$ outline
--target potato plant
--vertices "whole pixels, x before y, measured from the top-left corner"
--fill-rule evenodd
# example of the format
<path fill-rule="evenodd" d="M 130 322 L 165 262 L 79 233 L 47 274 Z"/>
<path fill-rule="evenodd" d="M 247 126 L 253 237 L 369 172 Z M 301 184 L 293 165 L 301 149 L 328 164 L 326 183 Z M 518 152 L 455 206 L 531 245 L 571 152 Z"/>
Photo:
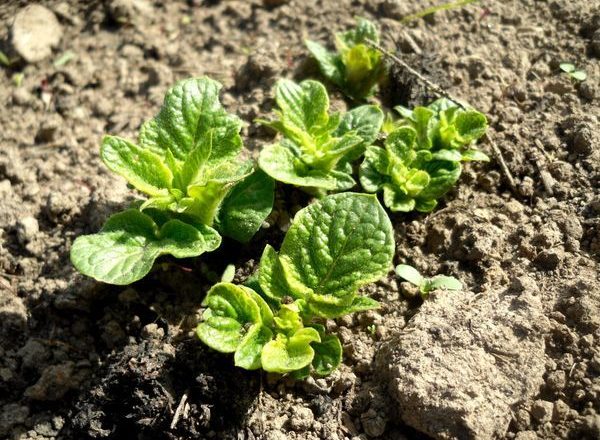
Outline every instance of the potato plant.
<path fill-rule="evenodd" d="M 461 161 L 486 161 L 490 159 L 482 152 L 471 145 L 487 131 L 487 121 L 484 115 L 474 110 L 464 110 L 449 100 L 440 99 L 425 107 L 417 107 L 412 110 L 401 107 L 395 109 L 404 117 L 393 123 L 386 121 L 386 128 L 389 132 L 383 148 L 372 145 L 367 148 L 364 160 L 359 170 L 361 184 L 365 191 L 373 193 L 382 191 L 384 203 L 392 212 L 407 212 L 415 210 L 427 213 L 436 207 L 439 199 L 456 184 L 462 171 Z"/>
<path fill-rule="evenodd" d="M 361 100 L 374 94 L 377 88 L 378 83 L 384 79 L 387 71 L 382 55 L 379 51 L 366 44 L 368 40 L 379 44 L 379 34 L 375 24 L 363 18 L 358 18 L 356 27 L 348 31 L 335 34 L 335 45 L 337 52 L 330 52 L 317 42 L 306 40 L 307 47 L 319 64 L 322 74 L 330 81 L 337 86 L 348 96 L 354 99 Z"/>
<path fill-rule="evenodd" d="M 127 180 L 131 186 L 146 196 L 131 208 L 110 217 L 99 233 L 77 237 L 71 251 L 71 260 L 79 271 L 98 280 L 114 284 L 129 284 L 144 277 L 151 269 L 156 258 L 167 253 L 177 258 L 193 257 L 220 247 L 222 234 L 243 242 L 252 237 L 272 210 L 274 186 L 272 179 L 254 167 L 252 161 L 238 158 L 243 144 L 240 135 L 241 121 L 224 110 L 219 101 L 220 83 L 206 77 L 183 80 L 168 90 L 162 108 L 156 117 L 142 125 L 137 144 L 115 136 L 106 136 L 102 142 L 101 157 L 107 167 Z"/>
<path fill-rule="evenodd" d="M 374 196 L 365 194 L 343 193 L 326 197 L 299 211 L 286 235 L 279 252 L 269 245 L 263 253 L 257 275 L 244 286 L 220 282 L 208 292 L 203 304 L 207 308 L 197 331 L 199 338 L 211 348 L 226 353 L 234 353 L 235 365 L 248 369 L 262 369 L 269 372 L 292 373 L 297 377 L 306 377 L 311 371 L 319 375 L 327 375 L 341 363 L 342 351 L 338 336 L 327 334 L 322 323 L 324 318 L 334 318 L 355 312 L 378 308 L 378 301 L 358 294 L 359 288 L 384 276 L 390 269 L 395 248 L 392 225 L 386 213 Z"/>
<path fill-rule="evenodd" d="M 352 172 L 351 162 L 360 157 L 368 146 L 376 139 L 383 122 L 383 112 L 378 106 L 370 105 L 359 106 L 343 114 L 329 112 L 329 99 L 325 87 L 317 81 L 307 80 L 298 84 L 290 80 L 282 79 L 276 85 L 277 119 L 272 121 L 259 121 L 284 135 L 277 143 L 264 147 L 260 154 L 259 165 L 267 174 L 276 180 L 297 186 L 317 195 L 322 195 L 328 191 L 345 191 L 356 185 Z"/>

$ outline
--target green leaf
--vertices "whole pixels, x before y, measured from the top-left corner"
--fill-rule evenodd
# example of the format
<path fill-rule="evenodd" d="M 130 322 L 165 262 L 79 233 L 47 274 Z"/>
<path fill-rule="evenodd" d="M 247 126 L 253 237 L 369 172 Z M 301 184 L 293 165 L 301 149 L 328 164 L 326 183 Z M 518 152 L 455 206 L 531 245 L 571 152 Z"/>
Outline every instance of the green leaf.
<path fill-rule="evenodd" d="M 386 140 L 385 145 L 386 150 L 400 160 L 406 165 L 410 164 L 414 158 L 413 148 L 414 148 L 417 135 L 416 131 L 410 127 L 400 127 L 391 133 Z"/>
<path fill-rule="evenodd" d="M 405 280 L 418 287 L 423 284 L 424 279 L 420 273 L 413 267 L 409 265 L 401 264 L 396 267 L 395 271 L 397 276 Z"/>
<path fill-rule="evenodd" d="M 383 187 L 383 196 L 384 204 L 393 212 L 409 212 L 414 209 L 416 204 L 415 199 L 411 197 L 404 193 L 399 189 L 390 184 L 385 184 Z"/>
<path fill-rule="evenodd" d="M 273 179 L 259 169 L 233 187 L 221 204 L 217 222 L 217 228 L 221 234 L 244 243 L 249 241 L 260 228 L 273 209 L 275 183 Z"/>
<path fill-rule="evenodd" d="M 78 270 L 86 275 L 107 283 L 121 285 L 129 284 L 142 278 L 150 271 L 156 258 L 162 255 L 170 254 L 177 258 L 194 257 L 217 248 L 221 242 L 219 234 L 213 229 L 204 225 L 192 226 L 179 220 L 169 220 L 159 229 L 151 217 L 135 209 L 130 209 L 110 217 L 99 233 L 77 237 L 71 249 L 71 261 Z"/>
<path fill-rule="evenodd" d="M 482 113 L 475 111 L 465 111 L 457 114 L 454 122 L 457 131 L 464 143 L 469 143 L 478 139 L 485 134 L 487 127 L 487 119 Z"/>
<path fill-rule="evenodd" d="M 196 329 L 196 333 L 200 340 L 214 350 L 224 353 L 232 353 L 236 351 L 242 339 L 243 327 L 241 323 L 234 318 L 221 316 L 211 316 L 210 313 L 205 313 L 203 322 L 198 325 Z"/>
<path fill-rule="evenodd" d="M 343 193 L 330 196 L 299 211 L 287 233 L 282 245 L 279 256 L 290 284 L 299 284 L 321 295 L 330 295 L 339 297 L 354 293 L 362 286 L 377 280 L 387 273 L 390 267 L 394 250 L 393 230 L 389 218 L 374 195 Z"/>
<path fill-rule="evenodd" d="M 370 192 L 377 192 L 387 181 L 387 177 L 386 175 L 389 164 L 388 156 L 385 150 L 376 146 L 369 146 L 365 153 L 365 158 L 359 169 L 359 175 L 361 184 L 365 191 Z"/>
<path fill-rule="evenodd" d="M 483 152 L 479 150 L 474 149 L 470 149 L 465 151 L 462 153 L 462 161 L 480 161 L 489 162 L 490 158 Z"/>
<path fill-rule="evenodd" d="M 587 75 L 585 71 L 579 70 L 571 73 L 570 76 L 574 79 L 578 80 L 579 81 L 583 81 L 587 79 Z"/>
<path fill-rule="evenodd" d="M 437 289 L 456 290 L 462 290 L 462 284 L 459 280 L 455 278 L 450 276 L 440 275 L 435 276 L 425 280 L 425 285 L 423 289 L 426 292 L 432 291 Z"/>
<path fill-rule="evenodd" d="M 299 330 L 292 337 L 287 337 L 282 334 L 278 334 L 275 340 L 268 342 L 262 350 L 261 359 L 262 366 L 265 371 L 280 373 L 287 373 L 304 368 L 312 362 L 314 355 L 314 351 L 309 343 L 321 340 L 318 331 L 313 328 L 304 328 Z"/>
<path fill-rule="evenodd" d="M 235 351 L 234 360 L 236 366 L 249 370 L 257 369 L 261 367 L 261 356 L 264 346 L 273 339 L 273 333 L 269 328 L 261 324 L 254 324 L 249 329 L 240 342 Z"/>
<path fill-rule="evenodd" d="M 320 317 L 334 319 L 346 315 L 357 312 L 365 311 L 380 308 L 379 302 L 367 296 L 356 296 L 350 295 L 344 298 L 337 298 L 325 295 L 311 295 L 309 301 L 309 311 L 313 314 Z M 333 299 L 338 299 L 338 301 L 330 301 Z"/>
<path fill-rule="evenodd" d="M 285 119 L 284 125 L 288 122 L 308 133 L 312 133 L 317 129 L 326 125 L 329 118 L 327 111 L 329 107 L 329 99 L 325 87 L 317 81 L 310 80 L 306 80 L 298 84 L 290 80 L 282 79 L 277 82 L 276 89 L 276 101 Z"/>
<path fill-rule="evenodd" d="M 462 161 L 463 155 L 459 150 L 451 149 L 442 149 L 432 153 L 432 160 L 442 160 L 454 162 Z"/>
<path fill-rule="evenodd" d="M 220 352 L 229 353 L 235 352 L 246 336 L 245 324 L 262 324 L 261 306 L 255 302 L 251 289 L 229 283 L 218 283 L 211 288 L 203 301 L 202 305 L 208 307 L 203 316 L 204 322 L 200 323 L 196 330 L 197 335 L 206 345 Z M 255 329 L 254 336 L 248 338 L 247 344 L 251 345 L 260 337 L 255 333 L 264 334 Z M 247 346 L 240 356 L 248 360 L 249 352 L 253 350 Z"/>
<path fill-rule="evenodd" d="M 258 282 L 262 290 L 267 297 L 279 302 L 284 296 L 288 295 L 297 299 L 299 298 L 291 289 L 286 279 L 277 253 L 272 246 L 266 245 L 261 258 L 258 274 Z M 303 293 L 300 298 L 304 297 Z"/>
<path fill-rule="evenodd" d="M 322 74 L 333 83 L 342 87 L 344 75 L 343 65 L 339 57 L 326 50 L 323 46 L 315 42 L 306 39 L 305 43 L 308 49 L 318 63 Z"/>
<path fill-rule="evenodd" d="M 574 65 L 570 63 L 561 63 L 559 66 L 561 70 L 562 70 L 567 73 L 570 73 L 576 70 L 575 65 Z"/>
<path fill-rule="evenodd" d="M 151 150 L 162 157 L 166 157 L 167 151 L 171 152 L 175 160 L 185 162 L 191 152 L 204 143 L 212 136 L 211 156 L 206 160 L 207 164 L 222 162 L 232 159 L 238 154 L 242 147 L 240 135 L 241 123 L 239 118 L 226 112 L 219 102 L 219 92 L 222 86 L 218 82 L 206 77 L 184 79 L 168 90 L 162 107 L 158 115 L 152 120 L 143 125 L 140 132 L 140 146 Z"/>
<path fill-rule="evenodd" d="M 379 106 L 371 105 L 363 105 L 353 109 L 343 115 L 337 128 L 333 133 L 333 136 L 338 137 L 342 136 L 348 133 L 353 132 L 362 139 L 361 148 L 346 159 L 351 160 L 356 160 L 365 150 L 369 146 L 376 140 L 383 123 L 384 115 Z"/>
<path fill-rule="evenodd" d="M 105 136 L 102 143 L 101 152 L 102 159 L 108 168 L 127 179 L 128 182 L 138 190 L 151 196 L 164 196 L 168 195 L 168 188 L 172 186 L 173 175 L 167 166 L 166 167 L 160 157 L 148 150 L 143 149 L 123 139 L 112 136 Z"/>
<path fill-rule="evenodd" d="M 424 166 L 424 170 L 428 173 L 431 179 L 429 185 L 419 194 L 419 198 L 424 199 L 438 199 L 444 195 L 448 190 L 452 188 L 459 178 L 462 170 L 460 163 L 443 161 L 431 161 Z"/>
<path fill-rule="evenodd" d="M 286 183 L 302 187 L 310 187 L 319 188 L 327 190 L 346 190 L 352 188 L 356 183 L 350 175 L 341 171 L 326 171 L 309 169 L 301 164 L 299 158 L 295 156 L 294 151 L 290 148 L 282 144 L 275 144 L 264 147 L 260 154 L 259 161 L 259 166 L 263 171 L 276 180 Z"/>
<path fill-rule="evenodd" d="M 328 375 L 338 367 L 342 360 L 342 346 L 338 337 L 334 335 L 321 335 L 321 342 L 313 342 L 311 345 L 315 353 L 312 361 L 312 365 L 317 375 L 324 376 Z"/>

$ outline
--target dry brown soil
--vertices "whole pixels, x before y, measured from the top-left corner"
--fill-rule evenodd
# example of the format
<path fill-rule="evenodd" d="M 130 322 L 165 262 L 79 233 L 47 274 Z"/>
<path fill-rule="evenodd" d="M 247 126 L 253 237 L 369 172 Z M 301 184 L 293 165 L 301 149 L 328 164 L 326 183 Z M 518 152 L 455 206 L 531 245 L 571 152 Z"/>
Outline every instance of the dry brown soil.
<path fill-rule="evenodd" d="M 64 35 L 52 55 L 37 63 L 18 63 L 0 72 L 0 438 L 29 439 L 141 438 L 146 439 L 399 439 L 438 438 L 600 439 L 600 173 L 600 6 L 597 0 L 498 0 L 481 2 L 402 25 L 401 17 L 441 1 L 346 0 L 230 1 L 74 0 L 42 3 L 56 12 Z M 148 278 L 129 287 L 102 286 L 76 273 L 67 257 L 74 237 L 97 230 L 109 214 L 127 205 L 133 195 L 122 180 L 108 172 L 99 159 L 99 142 L 105 132 L 134 139 L 141 122 L 157 112 L 166 89 L 179 79 L 207 74 L 223 83 L 222 103 L 248 123 L 243 133 L 246 147 L 254 153 L 274 135 L 252 122 L 273 107 L 272 87 L 277 77 L 319 78 L 302 42 L 305 37 L 330 43 L 330 32 L 350 27 L 356 14 L 378 22 L 385 45 L 422 73 L 488 115 L 493 135 L 517 184 L 511 188 L 496 159 L 485 165 L 469 166 L 457 187 L 432 214 L 392 215 L 397 241 L 396 263 L 407 262 L 430 276 L 441 272 L 459 277 L 479 305 L 440 293 L 424 304 L 391 275 L 368 291 L 384 303 L 383 309 L 328 323 L 342 337 L 345 364 L 331 377 L 303 382 L 233 368 L 230 358 L 207 350 L 193 337 L 203 295 L 229 262 L 236 265 L 238 281 L 250 274 L 266 242 L 278 246 L 291 216 L 309 200 L 289 187 L 278 187 L 276 210 L 251 246 L 226 242 L 220 251 L 190 261 L 163 260 Z M 445 399 L 433 400 L 441 390 L 470 386 L 463 370 L 443 363 L 472 346 L 482 346 L 481 369 L 496 368 L 520 386 L 521 400 L 503 400 L 512 390 L 484 403 L 502 409 L 489 423 L 466 405 L 447 412 Z M 380 95 L 384 104 L 424 104 L 434 96 L 401 68 L 394 68 L 390 84 Z M 532 334 L 508 350 L 489 349 L 484 322 L 511 327 L 513 313 Z M 7 50 L 12 19 L 27 1 L 4 1 L 0 6 L 0 47 Z M 437 346 L 466 314 L 478 332 L 456 345 Z M 557 67 L 569 60 L 588 72 L 586 82 L 573 81 Z M 173 415 L 185 393 L 184 414 L 172 429 Z M 483 371 L 477 384 L 485 395 L 487 381 L 500 380 Z M 441 355 L 426 370 L 421 360 L 439 348 Z M 69 50 L 75 57 L 61 67 L 54 62 Z M 456 376 L 430 377 L 440 367 Z M 419 397 L 411 391 L 423 390 L 426 381 L 431 394 Z M 347 105 L 332 88 L 336 108 Z M 414 386 L 392 379 L 400 371 Z M 24 73 L 19 87 L 13 80 L 14 73 Z M 480 364 L 466 363 L 471 373 Z"/>

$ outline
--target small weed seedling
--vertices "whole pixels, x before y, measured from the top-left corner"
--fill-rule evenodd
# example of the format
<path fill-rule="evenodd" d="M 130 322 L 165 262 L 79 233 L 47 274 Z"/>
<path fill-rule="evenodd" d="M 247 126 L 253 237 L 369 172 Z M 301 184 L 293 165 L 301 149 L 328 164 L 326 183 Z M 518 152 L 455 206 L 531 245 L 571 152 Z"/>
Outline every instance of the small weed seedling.
<path fill-rule="evenodd" d="M 329 100 L 325 87 L 317 81 L 307 80 L 299 84 L 283 79 L 276 84 L 276 100 L 279 110 L 275 112 L 279 119 L 272 121 L 260 121 L 283 134 L 283 139 L 275 144 L 266 146 L 260 153 L 259 166 L 269 175 L 279 181 L 301 187 L 316 195 L 322 195 L 327 191 L 339 191 L 351 189 L 356 183 L 352 176 L 352 167 L 350 162 L 360 157 L 368 146 L 376 139 L 383 121 L 383 113 L 379 107 L 372 105 L 359 106 L 342 115 L 338 113 L 328 114 Z"/>
<path fill-rule="evenodd" d="M 561 63 L 559 66 L 561 70 L 569 75 L 573 80 L 582 81 L 586 80 L 587 79 L 587 75 L 585 71 L 576 68 L 574 64 L 568 63 Z"/>
<path fill-rule="evenodd" d="M 99 233 L 78 237 L 72 246 L 71 257 L 74 266 L 81 272 L 98 280 L 114 284 L 128 284 L 142 278 L 150 271 L 156 258 L 167 253 L 177 258 L 193 257 L 219 248 L 222 234 L 243 242 L 249 240 L 259 228 L 272 209 L 274 181 L 260 171 L 254 171 L 252 161 L 242 161 L 237 157 L 243 145 L 240 136 L 241 120 L 223 110 L 218 97 L 221 84 L 206 77 L 182 80 L 168 91 L 159 114 L 141 127 L 138 144 L 113 136 L 105 136 L 101 149 L 101 157 L 108 168 L 125 178 L 131 186 L 148 196 L 132 208 L 110 217 Z"/>
<path fill-rule="evenodd" d="M 369 145 L 365 153 L 365 158 L 360 168 L 360 182 L 367 192 L 383 191 L 383 199 L 386 206 L 395 212 L 406 212 L 414 210 L 428 212 L 434 209 L 438 201 L 457 181 L 462 170 L 461 161 L 486 161 L 490 159 L 483 153 L 472 147 L 472 143 L 483 135 L 487 128 L 487 121 L 484 115 L 474 110 L 464 110 L 447 99 L 439 99 L 427 107 L 417 107 L 412 110 L 401 107 L 395 109 L 404 117 L 393 123 L 388 119 L 385 127 L 389 132 L 384 148 Z"/>
<path fill-rule="evenodd" d="M 425 297 L 432 291 L 439 289 L 452 290 L 461 290 L 462 286 L 461 282 L 452 276 L 439 275 L 429 278 L 423 277 L 413 266 L 401 264 L 396 267 L 396 272 L 397 276 L 405 280 L 418 287 L 422 296 Z"/>
<path fill-rule="evenodd" d="M 378 308 L 378 301 L 357 294 L 360 287 L 377 280 L 387 273 L 391 266 L 394 249 L 393 229 L 388 216 L 374 196 L 365 194 L 343 193 L 326 197 L 299 211 L 286 235 L 279 252 L 270 246 L 265 247 L 258 272 L 243 286 L 221 282 L 211 288 L 202 304 L 207 307 L 196 333 L 204 343 L 217 351 L 234 354 L 235 365 L 249 370 L 261 368 L 266 371 L 280 373 L 292 373 L 298 378 L 306 377 L 312 371 L 318 375 L 327 375 L 340 364 L 342 356 L 342 348 L 338 336 L 327 334 L 321 322 L 326 318 L 334 318 L 354 312 Z"/>
<path fill-rule="evenodd" d="M 372 48 L 365 43 L 369 40 L 377 44 L 379 43 L 379 36 L 376 26 L 368 20 L 359 17 L 355 29 L 335 35 L 335 45 L 338 53 L 329 52 L 321 45 L 307 39 L 306 45 L 319 64 L 322 73 L 326 78 L 339 87 L 348 96 L 354 99 L 361 100 L 372 95 L 376 90 L 377 84 L 385 77 L 387 70 L 381 54 L 378 50 Z"/>

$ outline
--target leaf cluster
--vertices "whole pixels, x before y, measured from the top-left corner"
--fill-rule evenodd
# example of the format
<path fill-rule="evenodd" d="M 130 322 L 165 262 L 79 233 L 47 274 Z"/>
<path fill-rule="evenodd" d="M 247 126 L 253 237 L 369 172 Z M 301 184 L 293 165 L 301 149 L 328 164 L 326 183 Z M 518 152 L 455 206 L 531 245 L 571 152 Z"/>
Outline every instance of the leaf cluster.
<path fill-rule="evenodd" d="M 361 156 L 365 150 L 377 137 L 383 121 L 383 113 L 379 107 L 374 105 L 365 105 L 357 107 L 343 114 L 337 113 L 329 113 L 329 98 L 325 87 L 317 81 L 307 80 L 298 84 L 290 80 L 282 79 L 276 85 L 276 101 L 278 108 L 275 112 L 277 119 L 272 121 L 259 121 L 284 135 L 279 142 L 264 147 L 260 154 L 259 165 L 269 175 L 276 180 L 301 187 L 310 191 L 321 194 L 327 191 L 341 191 L 351 189 L 356 183 L 352 176 L 351 162 Z"/>
<path fill-rule="evenodd" d="M 367 148 L 364 159 L 359 171 L 361 185 L 368 193 L 382 191 L 385 205 L 392 211 L 408 212 L 413 210 L 428 212 L 434 209 L 438 200 L 457 182 L 462 170 L 461 161 L 485 161 L 489 160 L 485 154 L 473 147 L 472 143 L 484 135 L 487 128 L 487 121 L 484 115 L 474 110 L 465 110 L 449 100 L 440 99 L 425 107 L 416 107 L 412 110 L 402 107 L 395 107 L 403 118 L 393 123 L 386 121 L 386 127 L 390 132 L 382 147 L 372 145 Z"/>
<path fill-rule="evenodd" d="M 378 85 L 384 78 L 387 72 L 386 66 L 380 52 L 366 44 L 369 41 L 379 44 L 379 36 L 376 26 L 371 22 L 363 18 L 358 18 L 356 28 L 345 32 L 335 34 L 335 45 L 337 52 L 330 52 L 320 44 L 310 40 L 306 40 L 307 47 L 319 64 L 322 74 L 330 81 L 337 86 L 349 97 L 360 100 L 370 96 L 376 91 Z"/>
<path fill-rule="evenodd" d="M 110 217 L 99 233 L 78 237 L 74 242 L 71 253 L 72 262 L 79 271 L 98 280 L 115 284 L 128 284 L 141 278 L 149 272 L 156 258 L 169 253 L 177 258 L 192 257 L 219 248 L 222 234 L 245 243 L 253 236 L 272 209 L 274 186 L 273 180 L 254 167 L 251 160 L 242 160 L 239 156 L 242 146 L 240 132 L 242 124 L 240 119 L 224 110 L 219 101 L 220 83 L 206 77 L 181 80 L 167 92 L 161 109 L 157 116 L 142 125 L 137 144 L 115 136 L 106 136 L 102 142 L 101 157 L 107 167 L 127 180 L 131 186 L 146 196 L 132 208 Z"/>
<path fill-rule="evenodd" d="M 334 335 L 327 334 L 320 320 L 379 307 L 377 301 L 358 294 L 359 288 L 382 277 L 390 268 L 394 251 L 393 229 L 387 215 L 375 197 L 367 194 L 343 193 L 326 197 L 299 211 L 286 235 L 279 252 L 270 246 L 265 247 L 258 272 L 244 287 L 225 282 L 215 285 L 208 293 L 203 304 L 207 308 L 196 332 L 201 340 L 213 349 L 226 353 L 234 353 L 235 365 L 248 369 L 259 369 L 280 373 L 294 373 L 296 377 L 305 377 L 312 371 L 319 375 L 327 375 L 341 363 L 342 350 L 339 339 Z"/>

